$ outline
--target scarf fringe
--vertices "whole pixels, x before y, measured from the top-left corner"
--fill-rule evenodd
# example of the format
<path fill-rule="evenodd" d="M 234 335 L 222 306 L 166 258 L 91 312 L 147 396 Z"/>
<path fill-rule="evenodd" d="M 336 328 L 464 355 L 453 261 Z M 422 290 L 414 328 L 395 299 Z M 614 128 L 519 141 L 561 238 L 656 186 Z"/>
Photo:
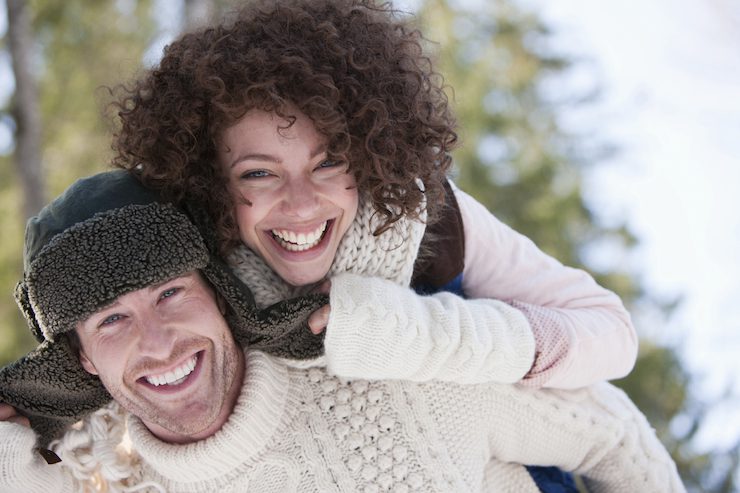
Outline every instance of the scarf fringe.
<path fill-rule="evenodd" d="M 156 492 L 165 493 L 165 488 L 151 481 L 143 481 L 138 456 L 129 447 L 126 432 L 126 413 L 116 402 L 112 402 L 76 424 L 59 439 L 51 443 L 50 447 L 62 460 L 63 465 L 70 470 L 76 482 L 78 491 L 84 493 L 94 492 L 109 493 Z"/>

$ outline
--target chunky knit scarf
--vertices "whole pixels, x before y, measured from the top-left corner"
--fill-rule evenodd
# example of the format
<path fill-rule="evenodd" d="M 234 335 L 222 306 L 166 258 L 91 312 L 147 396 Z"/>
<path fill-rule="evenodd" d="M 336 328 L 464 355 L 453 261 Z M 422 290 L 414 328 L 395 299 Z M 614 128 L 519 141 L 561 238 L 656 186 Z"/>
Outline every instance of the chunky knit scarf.
<path fill-rule="evenodd" d="M 379 219 L 369 199 L 361 197 L 356 217 L 340 243 L 333 263 L 329 272 L 329 276 L 345 272 L 388 279 L 406 287 L 410 284 L 415 261 L 425 229 L 425 216 L 422 212 L 419 221 L 403 217 L 388 230 L 377 236 L 372 234 L 379 224 Z M 246 246 L 240 246 L 228 259 L 237 274 L 253 292 L 257 305 L 263 307 L 304 293 L 312 287 L 293 287 L 285 282 L 256 254 Z"/>

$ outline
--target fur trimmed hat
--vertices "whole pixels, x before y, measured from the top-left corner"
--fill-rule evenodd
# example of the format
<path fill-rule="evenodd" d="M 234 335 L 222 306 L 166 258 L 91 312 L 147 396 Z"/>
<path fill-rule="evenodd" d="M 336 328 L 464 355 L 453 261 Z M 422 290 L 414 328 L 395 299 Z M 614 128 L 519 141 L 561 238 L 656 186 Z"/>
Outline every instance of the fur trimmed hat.
<path fill-rule="evenodd" d="M 156 193 L 145 188 L 128 171 L 116 170 L 80 179 L 27 223 L 24 257 L 24 278 L 16 287 L 16 300 L 40 346 L 0 371 L 0 401 L 11 405 L 28 417 L 39 436 L 39 445 L 44 448 L 70 425 L 109 402 L 111 398 L 98 378 L 84 370 L 65 333 L 73 331 L 77 323 L 113 302 L 119 296 L 198 269 L 228 305 L 226 317 L 237 343 L 284 357 L 313 358 L 323 352 L 323 338 L 312 334 L 307 327 L 307 316 L 328 301 L 326 295 L 312 295 L 281 302 L 264 310 L 257 309 L 250 291 L 208 247 L 209 232 L 206 216 L 193 207 L 186 213 L 160 200 Z"/>

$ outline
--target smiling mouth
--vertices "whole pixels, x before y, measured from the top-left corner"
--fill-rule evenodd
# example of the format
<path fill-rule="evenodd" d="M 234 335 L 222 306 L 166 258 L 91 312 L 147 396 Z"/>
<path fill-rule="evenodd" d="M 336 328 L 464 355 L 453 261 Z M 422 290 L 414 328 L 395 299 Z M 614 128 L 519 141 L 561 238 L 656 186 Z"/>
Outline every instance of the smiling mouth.
<path fill-rule="evenodd" d="M 176 368 L 161 374 L 152 375 L 148 375 L 144 377 L 147 383 L 155 387 L 159 387 L 164 385 L 169 386 L 176 386 L 182 384 L 193 371 L 197 365 L 198 359 L 198 355 L 196 354 Z"/>
<path fill-rule="evenodd" d="M 314 230 L 308 233 L 296 233 L 292 231 L 281 229 L 274 229 L 270 231 L 273 238 L 282 248 L 292 252 L 300 252 L 308 250 L 318 245 L 323 239 L 333 220 L 326 220 Z"/>

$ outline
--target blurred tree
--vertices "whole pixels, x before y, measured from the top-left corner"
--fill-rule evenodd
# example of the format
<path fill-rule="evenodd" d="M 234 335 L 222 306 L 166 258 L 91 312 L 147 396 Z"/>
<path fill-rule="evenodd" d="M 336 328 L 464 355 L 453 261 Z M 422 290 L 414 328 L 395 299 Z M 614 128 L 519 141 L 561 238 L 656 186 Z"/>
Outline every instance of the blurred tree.
<path fill-rule="evenodd" d="M 22 1 L 12 0 L 7 3 L 8 9 L 23 6 L 28 17 L 32 46 L 27 42 L 23 44 L 26 51 L 12 67 L 18 80 L 14 93 L 7 103 L 0 102 L 0 127 L 12 140 L 7 149 L 0 147 L 0 223 L 3 233 L 0 237 L 0 315 L 4 323 L 0 328 L 0 365 L 25 352 L 34 343 L 13 300 L 12 291 L 22 272 L 23 230 L 26 216 L 18 211 L 18 206 L 37 194 L 44 200 L 43 182 L 48 183 L 48 196 L 56 196 L 76 178 L 106 167 L 110 157 L 110 129 L 103 115 L 107 93 L 104 87 L 115 85 L 131 77 L 142 62 L 142 57 L 154 36 L 156 25 L 152 17 L 151 2 L 147 0 L 123 2 L 95 2 L 87 0 L 69 0 L 62 2 L 39 0 Z M 24 135 L 33 119 L 16 110 L 19 106 L 39 109 L 39 127 L 43 125 L 44 132 L 36 131 L 35 138 L 40 140 L 31 147 L 40 163 L 38 184 L 21 187 L 27 180 L 17 171 L 11 171 L 11 153 L 14 149 L 18 155 L 26 148 Z M 8 19 L 14 23 L 3 38 L 5 54 L 16 43 L 11 38 L 17 19 L 14 12 L 8 11 Z M 35 198 L 29 210 L 39 208 Z M 22 170 L 30 169 L 24 164 Z"/>
<path fill-rule="evenodd" d="M 56 196 L 75 179 L 106 167 L 110 158 L 111 120 L 104 117 L 105 104 L 109 101 L 108 88 L 127 81 L 141 67 L 144 54 L 157 33 L 150 0 L 135 0 L 124 2 L 95 2 L 87 0 L 73 0 L 62 2 L 37 0 L 31 3 L 36 7 L 34 29 L 42 51 L 41 104 L 45 127 L 44 152 L 44 169 L 50 181 L 52 196 Z"/>
<path fill-rule="evenodd" d="M 12 128 L 15 132 L 15 144 L 9 146 L 0 159 L 0 227 L 4 233 L 0 238 L 0 285 L 3 289 L 3 299 L 9 301 L 0 303 L 0 319 L 4 321 L 3 336 L 0 340 L 0 355 L 9 348 L 25 347 L 31 343 L 30 333 L 13 330 L 12 321 L 20 320 L 12 300 L 12 288 L 18 279 L 20 270 L 20 254 L 18 241 L 21 237 L 24 220 L 40 209 L 45 201 L 39 154 L 41 125 L 37 97 L 36 83 L 31 66 L 34 39 L 32 35 L 29 9 L 25 1 L 7 0 L 6 5 L 8 28 L 3 47 L 9 52 L 8 58 L 12 69 L 14 86 L 18 89 L 0 114 L 0 124 L 6 130 L 5 135 L 9 136 Z"/>
<path fill-rule="evenodd" d="M 23 218 L 29 218 L 40 210 L 45 203 L 45 189 L 41 171 L 40 145 L 42 132 L 36 80 L 32 72 L 33 52 L 34 45 L 31 30 L 30 14 L 27 3 L 23 0 L 6 0 L 8 25 L 7 35 L 15 82 L 15 96 L 12 111 L 15 120 L 16 140 L 14 159 L 15 169 L 23 190 Z"/>
<path fill-rule="evenodd" d="M 513 228 L 528 236 L 544 250 L 566 264 L 587 269 L 604 285 L 618 293 L 633 311 L 643 304 L 667 313 L 672 304 L 650 298 L 639 283 L 637 276 L 618 265 L 608 268 L 589 266 L 589 255 L 595 249 L 607 247 L 626 255 L 637 241 L 625 224 L 605 225 L 584 201 L 582 186 L 587 169 L 617 151 L 594 135 L 570 134 L 559 121 L 560 116 L 598 96 L 598 90 L 585 94 L 564 94 L 566 88 L 561 80 L 575 62 L 552 50 L 548 30 L 536 13 L 525 9 L 516 0 L 499 0 L 459 2 L 442 0 L 425 0 L 418 9 L 424 34 L 435 43 L 430 48 L 436 52 L 460 125 L 461 146 L 455 153 L 455 179 L 459 186 L 473 195 Z M 703 419 L 708 403 L 697 400 L 691 393 L 692 377 L 682 366 L 675 349 L 643 341 L 636 368 L 627 378 L 617 382 L 646 414 L 675 459 L 688 488 L 693 491 L 732 492 L 737 486 L 738 445 L 729 451 L 698 454 L 692 450 L 690 443 Z M 675 422 L 684 422 L 683 430 L 676 431 Z"/>

